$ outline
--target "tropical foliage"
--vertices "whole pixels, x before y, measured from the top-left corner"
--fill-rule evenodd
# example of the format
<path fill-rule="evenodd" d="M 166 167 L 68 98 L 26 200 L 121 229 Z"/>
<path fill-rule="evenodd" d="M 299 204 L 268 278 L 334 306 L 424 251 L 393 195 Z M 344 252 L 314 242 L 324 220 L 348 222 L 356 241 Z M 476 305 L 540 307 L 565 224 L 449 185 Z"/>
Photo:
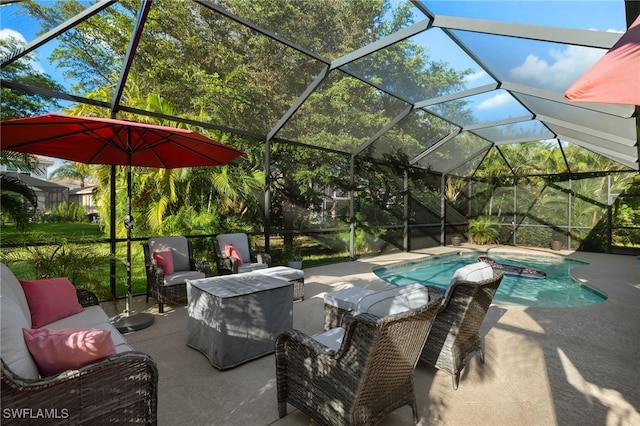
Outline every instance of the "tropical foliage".
<path fill-rule="evenodd" d="M 308 76 L 317 75 L 323 64 L 287 48 L 197 4 L 184 2 L 177 10 L 173 1 L 157 0 L 152 8 L 153 24 L 145 28 L 122 98 L 128 106 L 162 115 L 178 115 L 234 129 L 245 129 L 245 135 L 194 128 L 224 143 L 229 143 L 248 153 L 229 167 L 185 170 L 136 170 L 133 186 L 136 234 L 166 233 L 165 221 L 175 230 L 176 220 L 166 220 L 174 215 L 193 218 L 202 215 L 218 220 L 216 224 L 203 220 L 209 233 L 219 228 L 247 224 L 259 229 L 263 220 L 265 142 L 246 135 L 246 129 L 265 135 L 309 84 Z M 302 10 L 288 1 L 261 0 L 253 2 L 233 0 L 223 6 L 232 12 L 290 36 L 303 31 L 307 37 L 299 42 L 334 59 L 412 23 L 408 3 L 394 9 L 389 1 L 343 2 L 339 1 L 307 2 Z M 405 106 L 354 79 L 336 72 L 278 136 L 291 137 L 312 145 L 333 149 L 348 149 L 361 144 Z M 51 57 L 70 80 L 77 81 L 76 94 L 101 101 L 110 101 L 122 58 L 128 45 L 127 35 L 133 26 L 139 2 L 126 0 L 58 37 L 59 44 Z M 276 227 L 287 230 L 308 227 L 315 211 L 320 211 L 326 187 L 346 192 L 351 184 L 345 178 L 348 156 L 324 154 L 272 140 L 271 147 L 271 221 Z M 351 72 L 375 74 L 378 61 L 393 61 L 413 88 L 436 96 L 462 86 L 464 78 L 445 63 L 429 61 L 428 52 L 407 40 L 384 52 L 385 58 L 369 58 L 353 65 Z M 364 211 L 362 224 L 384 223 L 402 209 L 385 212 L 399 200 L 391 200 L 392 191 L 378 190 L 387 183 L 384 170 L 370 163 L 359 185 Z M 71 1 L 54 3 L 25 3 L 24 8 L 39 18 L 45 31 L 83 10 L 81 3 Z M 109 167 L 96 167 L 97 201 L 104 224 L 109 225 L 108 192 L 111 176 Z M 69 114 L 107 116 L 110 111 L 85 104 L 69 107 Z M 118 117 L 175 126 L 183 124 L 120 112 Z M 405 139 L 406 150 L 421 146 L 411 135 L 396 135 Z M 387 158 L 407 162 L 403 151 L 384 153 Z M 118 189 L 117 217 L 124 213 L 124 197 Z M 119 167 L 115 176 L 117 188 L 123 188 L 124 176 Z M 361 135 L 345 134 L 344 127 L 356 124 Z M 308 19 L 329 14 L 335 18 L 329 21 Z M 346 217 L 345 211 L 334 211 L 333 218 Z M 394 18 L 387 24 L 384 15 L 392 14 Z M 118 236 L 125 232 L 118 223 Z M 302 14 L 294 20 L 292 14 Z"/>
<path fill-rule="evenodd" d="M 94 172 L 94 166 L 87 164 L 76 162 L 64 161 L 62 165 L 54 170 L 50 175 L 50 178 L 67 178 L 80 181 L 80 187 L 84 188 L 87 184 L 87 179 L 90 179 Z"/>
<path fill-rule="evenodd" d="M 26 252 L 16 251 L 2 257 L 2 261 L 10 264 L 14 262 L 27 262 L 35 274 L 34 279 L 60 277 L 68 277 L 71 282 L 79 284 L 84 288 L 93 292 L 102 300 L 110 299 L 111 295 L 107 287 L 102 284 L 102 278 L 108 276 L 109 264 L 111 257 L 107 254 L 102 254 L 95 250 L 91 242 L 81 245 L 69 243 L 63 239 L 54 245 L 29 247 Z"/>
<path fill-rule="evenodd" d="M 31 217 L 37 206 L 37 198 L 35 192 L 17 178 L 2 174 L 0 178 L 2 213 L 7 215 L 21 229 L 26 229 L 29 225 Z M 1 90 L 0 103 L 0 118 L 4 120 L 41 114 L 57 107 L 57 102 L 50 98 L 35 94 L 24 94 L 13 91 L 3 86 Z M 44 74 L 35 70 L 33 66 L 34 55 L 27 55 L 26 60 L 8 65 L 2 69 L 2 78 L 24 84 L 31 84 L 52 89 L 60 88 L 53 80 Z M 0 164 L 19 170 L 26 171 L 33 170 L 33 160 L 29 155 L 13 153 L 4 150 L 0 152 Z M 12 37 L 0 39 L 0 53 L 4 54 L 22 48 L 24 44 Z"/>
<path fill-rule="evenodd" d="M 618 164 L 581 148 L 556 141 L 541 141 L 495 146 L 472 134 L 459 135 L 446 149 L 435 149 L 431 158 L 412 163 L 415 156 L 454 130 L 452 125 L 418 108 L 383 135 L 378 144 L 368 143 L 377 132 L 406 109 L 408 104 L 360 81 L 364 79 L 390 88 L 410 100 L 439 97 L 464 87 L 468 71 L 456 72 L 449 64 L 431 59 L 429 52 L 409 38 L 333 70 L 322 82 L 328 63 L 412 24 L 411 4 L 381 0 L 343 1 L 229 0 L 216 5 L 239 18 L 257 23 L 255 30 L 195 2 L 155 0 L 121 98 L 126 110 L 113 111 L 98 105 L 111 104 L 140 4 L 139 0 L 123 0 L 57 37 L 58 44 L 50 58 L 74 84 L 72 94 L 92 99 L 96 104 L 72 104 L 65 112 L 78 115 L 109 116 L 177 127 L 188 127 L 245 151 L 246 155 L 225 167 L 170 170 L 135 168 L 133 184 L 135 236 L 178 233 L 193 234 L 235 230 L 259 231 L 268 213 L 271 234 L 282 232 L 289 251 L 296 232 L 316 227 L 335 228 L 340 232 L 354 220 L 359 230 L 356 238 L 363 250 L 408 220 L 413 224 L 437 223 L 444 213 L 450 223 L 466 223 L 466 218 L 486 217 L 510 227 L 506 240 L 515 232 L 532 241 L 541 241 L 549 236 L 523 230 L 527 225 L 553 228 L 553 233 L 566 232 L 565 223 L 587 228 L 601 220 L 607 204 L 605 179 L 596 174 L 580 179 L 568 174 L 567 157 L 571 157 L 572 174 L 624 169 Z M 59 173 L 96 179 L 96 201 L 105 231 L 109 232 L 111 183 L 116 187 L 116 217 L 126 215 L 124 168 L 93 165 L 85 170 L 73 164 Z M 46 32 L 85 9 L 83 1 L 25 2 L 20 6 L 41 22 Z M 463 101 L 453 101 L 431 107 L 431 112 L 455 116 L 460 122 L 474 123 Z M 428 173 L 435 161 L 448 165 L 452 172 L 444 179 L 445 193 L 441 194 L 441 177 Z M 260 27 L 297 42 L 301 49 L 280 44 L 259 32 Z M 313 83 L 318 86 L 298 110 L 287 113 Z M 486 150 L 477 160 L 460 165 L 460 157 Z M 203 122 L 203 127 L 167 120 L 167 116 L 182 117 L 188 123 Z M 116 235 L 125 236 L 124 226 L 116 220 Z M 516 126 L 506 126 L 502 131 L 518 134 Z M 625 173 L 611 177 L 622 186 Z M 334 245 L 343 246 L 340 233 Z M 578 207 L 568 210 L 568 199 Z M 351 212 L 351 193 L 356 198 Z M 572 178 L 572 188 L 563 183 Z"/>
<path fill-rule="evenodd" d="M 495 243 L 497 238 L 499 234 L 498 228 L 496 224 L 487 219 L 475 219 L 470 221 L 469 226 L 469 235 L 471 238 L 471 242 L 477 244 L 490 244 Z"/>
<path fill-rule="evenodd" d="M 11 90 L 3 86 L 1 89 L 0 104 L 0 117 L 4 120 L 24 117 L 41 114 L 54 110 L 59 106 L 55 99 L 36 94 L 25 94 Z M 2 78 L 11 81 L 18 83 L 38 86 L 50 89 L 60 89 L 60 86 L 44 73 L 37 71 L 33 65 L 35 57 L 32 53 L 31 55 L 27 55 L 26 60 L 14 62 L 2 68 Z M 12 37 L 0 39 L 0 54 L 5 54 L 23 47 L 24 44 Z"/>
<path fill-rule="evenodd" d="M 32 216 L 38 204 L 37 196 L 33 190 L 16 177 L 3 173 L 0 176 L 0 205 L 3 216 L 5 215 L 13 221 L 19 229 L 23 230 L 27 229 L 31 221 Z M 34 164 L 32 157 L 28 155 L 2 150 L 0 153 L 0 164 L 8 166 L 18 170 L 33 170 Z"/>

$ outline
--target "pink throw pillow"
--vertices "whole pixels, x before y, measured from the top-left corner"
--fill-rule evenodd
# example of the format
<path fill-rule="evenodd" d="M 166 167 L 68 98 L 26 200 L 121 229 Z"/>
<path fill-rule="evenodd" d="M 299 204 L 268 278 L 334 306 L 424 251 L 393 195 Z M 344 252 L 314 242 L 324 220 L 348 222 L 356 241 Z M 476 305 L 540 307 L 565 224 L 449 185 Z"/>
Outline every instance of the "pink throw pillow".
<path fill-rule="evenodd" d="M 227 256 L 236 259 L 238 267 L 239 266 L 243 265 L 242 257 L 236 247 L 230 244 L 225 246 L 225 252 Z"/>
<path fill-rule="evenodd" d="M 32 328 L 38 328 L 63 318 L 82 312 L 84 309 L 78 301 L 76 290 L 72 283 L 65 277 L 58 278 L 31 280 L 20 280 L 21 285 L 25 294 L 31 315 Z"/>
<path fill-rule="evenodd" d="M 172 275 L 174 272 L 173 256 L 172 252 L 170 248 L 165 249 L 153 252 L 153 258 L 158 266 L 162 267 L 165 275 Z"/>
<path fill-rule="evenodd" d="M 70 369 L 76 369 L 113 355 L 117 352 L 109 330 L 82 328 L 68 328 L 59 330 L 45 329 L 23 329 L 25 342 L 40 372 L 43 377 L 57 374 Z"/>

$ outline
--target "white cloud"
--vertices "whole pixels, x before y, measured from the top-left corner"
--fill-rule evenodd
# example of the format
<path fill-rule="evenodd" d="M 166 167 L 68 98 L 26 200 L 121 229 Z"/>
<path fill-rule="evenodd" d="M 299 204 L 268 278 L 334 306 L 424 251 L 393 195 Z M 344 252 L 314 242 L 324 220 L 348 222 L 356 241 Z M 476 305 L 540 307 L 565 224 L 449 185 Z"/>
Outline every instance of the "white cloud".
<path fill-rule="evenodd" d="M 543 59 L 536 55 L 532 54 L 528 55 L 524 62 L 511 70 L 510 77 L 514 82 L 531 85 L 549 90 L 562 92 L 566 89 L 590 68 L 595 62 L 603 56 L 606 51 L 598 49 L 587 48 L 575 46 L 568 46 L 565 50 L 550 49 L 548 53 L 549 57 L 549 61 Z"/>
<path fill-rule="evenodd" d="M 0 38 L 1 40 L 5 40 L 11 38 L 12 38 L 16 39 L 19 43 L 26 44 L 26 40 L 23 35 L 19 32 L 11 29 L 0 29 Z"/>
<path fill-rule="evenodd" d="M 27 44 L 25 37 L 19 32 L 11 29 L 0 29 L 0 40 L 5 40 L 14 39 L 20 47 Z M 36 71 L 41 73 L 45 72 L 44 68 L 38 59 L 36 54 L 32 53 L 28 57 L 28 62 L 31 67 Z"/>
<path fill-rule="evenodd" d="M 614 33 L 618 33 L 622 34 L 623 33 L 627 31 L 625 30 L 621 30 L 610 28 L 603 31 L 599 29 L 595 28 L 587 28 L 588 31 L 603 32 Z"/>
<path fill-rule="evenodd" d="M 487 73 L 483 70 L 480 70 L 480 71 L 470 74 L 466 76 L 465 80 L 467 83 L 471 83 L 481 79 L 487 77 Z"/>
<path fill-rule="evenodd" d="M 477 107 L 480 110 L 486 110 L 499 108 L 504 107 L 512 103 L 513 103 L 513 99 L 507 92 L 503 92 L 481 102 Z"/>

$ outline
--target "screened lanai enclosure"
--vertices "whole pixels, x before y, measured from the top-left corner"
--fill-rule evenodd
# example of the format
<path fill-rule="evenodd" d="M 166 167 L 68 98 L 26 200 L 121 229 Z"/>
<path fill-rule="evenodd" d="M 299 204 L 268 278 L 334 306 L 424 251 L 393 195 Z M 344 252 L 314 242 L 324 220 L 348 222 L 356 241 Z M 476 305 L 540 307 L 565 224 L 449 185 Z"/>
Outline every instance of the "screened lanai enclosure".
<path fill-rule="evenodd" d="M 487 1 L 281 0 L 173 1 L 105 0 L 96 2 L 11 2 L 0 7 L 3 29 L 21 33 L 23 38 L 3 39 L 2 75 L 3 119 L 24 116 L 25 111 L 5 104 L 17 98 L 70 114 L 121 118 L 196 129 L 248 153 L 228 170 L 228 174 L 263 172 L 258 205 L 215 213 L 222 218 L 242 214 L 244 230 L 263 236 L 266 249 L 278 237 L 293 245 L 302 237 L 312 239 L 322 251 L 348 251 L 352 257 L 371 252 L 409 250 L 449 244 L 456 234 L 467 240 L 484 227 L 496 228 L 495 242 L 544 248 L 556 240 L 566 248 L 619 253 L 640 249 L 640 186 L 638 155 L 638 107 L 634 105 L 568 102 L 562 94 L 615 44 L 640 11 L 638 1 Z M 200 196 L 209 207 L 217 202 L 203 191 Z M 210 229 L 211 235 L 224 230 L 222 225 Z M 30 74 L 25 69 L 50 65 Z"/>

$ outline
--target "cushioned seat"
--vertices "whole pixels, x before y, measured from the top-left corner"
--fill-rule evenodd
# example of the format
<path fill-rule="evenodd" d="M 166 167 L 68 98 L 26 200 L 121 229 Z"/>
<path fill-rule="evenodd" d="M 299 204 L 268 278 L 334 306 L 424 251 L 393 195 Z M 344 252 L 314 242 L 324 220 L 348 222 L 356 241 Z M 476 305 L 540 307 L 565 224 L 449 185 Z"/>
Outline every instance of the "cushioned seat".
<path fill-rule="evenodd" d="M 248 236 L 244 233 L 230 233 L 226 234 L 219 234 L 214 239 L 214 245 L 218 275 L 249 272 L 269 268 L 271 264 L 271 258 L 269 254 L 265 253 L 255 253 L 252 251 Z"/>
<path fill-rule="evenodd" d="M 360 314 L 346 317 L 344 328 L 335 328 L 312 338 L 296 330 L 282 333 L 276 341 L 276 378 L 279 416 L 284 417 L 287 412 L 287 404 L 291 404 L 323 425 L 372 425 L 380 423 L 388 414 L 400 407 L 408 405 L 413 409 L 414 422 L 419 421 L 413 379 L 413 373 L 420 353 L 439 305 L 439 297 L 426 304 L 429 297 L 426 287 L 407 287 L 394 289 L 396 294 L 392 301 L 386 298 L 391 292 L 379 297 L 360 301 L 356 309 Z"/>
<path fill-rule="evenodd" d="M 191 243 L 183 236 L 174 236 L 170 237 L 153 237 L 143 244 L 147 279 L 147 303 L 150 296 L 158 300 L 158 310 L 162 314 L 164 303 L 177 299 L 186 298 L 186 280 L 205 278 L 210 275 L 210 268 L 207 260 L 194 260 Z"/>
<path fill-rule="evenodd" d="M 478 353 L 480 362 L 484 363 L 484 346 L 479 331 L 494 296 L 503 277 L 503 273 L 492 269 L 490 265 L 482 262 L 478 262 L 459 269 L 455 272 L 443 299 L 440 309 L 421 355 L 420 359 L 451 375 L 454 389 L 458 388 L 460 373 L 464 366 L 466 357 L 473 353 Z"/>
<path fill-rule="evenodd" d="M 2 420 L 2 425 L 47 423 L 52 425 L 53 418 L 39 422 L 33 418 L 8 415 L 14 412 L 24 413 L 26 409 L 35 413 L 56 410 L 67 410 L 67 416 L 58 418 L 57 424 L 141 424 L 152 425 L 157 423 L 157 393 L 158 373 L 156 364 L 148 355 L 134 351 L 100 307 L 96 296 L 86 290 L 77 291 L 70 281 L 65 277 L 19 281 L 9 268 L 0 262 L 0 372 L 2 408 L 7 413 Z"/>
<path fill-rule="evenodd" d="M 374 315 L 380 318 L 414 309 L 426 304 L 433 300 L 429 293 L 429 289 L 422 285 L 413 283 L 405 286 L 400 286 L 379 291 L 376 291 L 358 287 L 354 287 L 325 294 L 325 317 L 327 313 L 327 305 L 337 307 L 341 312 L 340 318 L 325 319 L 325 332 L 317 334 L 312 337 L 327 346 L 337 350 L 340 346 L 345 330 L 342 326 L 344 321 L 352 316 L 365 313 Z"/>
<path fill-rule="evenodd" d="M 428 288 L 420 284 L 413 283 L 413 284 L 404 285 L 373 292 L 362 297 L 356 306 L 353 314 L 367 313 L 382 317 L 407 311 L 429 303 L 429 292 Z"/>
<path fill-rule="evenodd" d="M 380 316 L 388 315 L 402 310 L 409 306 L 415 306 L 426 303 L 431 300 L 442 297 L 442 292 L 432 288 L 430 292 L 421 284 L 413 283 L 403 286 L 397 286 L 379 291 L 358 287 L 353 287 L 326 293 L 324 297 L 324 329 L 327 330 L 342 325 L 343 319 L 346 315 L 354 315 L 364 312 L 368 312 Z"/>
<path fill-rule="evenodd" d="M 282 266 L 277 266 L 268 268 L 258 269 L 255 273 L 271 277 L 282 279 L 294 283 L 294 288 L 293 301 L 300 301 L 304 300 L 304 270 Z"/>
<path fill-rule="evenodd" d="M 335 307 L 344 310 L 352 311 L 364 296 L 374 293 L 374 290 L 360 287 L 351 287 L 345 289 L 329 292 L 324 295 L 324 303 Z"/>
<path fill-rule="evenodd" d="M 111 336 L 117 353 L 134 350 L 120 333 L 113 333 L 113 327 L 103 309 L 99 306 L 91 306 L 83 308 L 84 310 L 70 317 L 63 318 L 46 325 L 46 329 L 61 330 L 76 327 L 81 323 L 83 327 L 107 330 L 111 332 Z"/>

